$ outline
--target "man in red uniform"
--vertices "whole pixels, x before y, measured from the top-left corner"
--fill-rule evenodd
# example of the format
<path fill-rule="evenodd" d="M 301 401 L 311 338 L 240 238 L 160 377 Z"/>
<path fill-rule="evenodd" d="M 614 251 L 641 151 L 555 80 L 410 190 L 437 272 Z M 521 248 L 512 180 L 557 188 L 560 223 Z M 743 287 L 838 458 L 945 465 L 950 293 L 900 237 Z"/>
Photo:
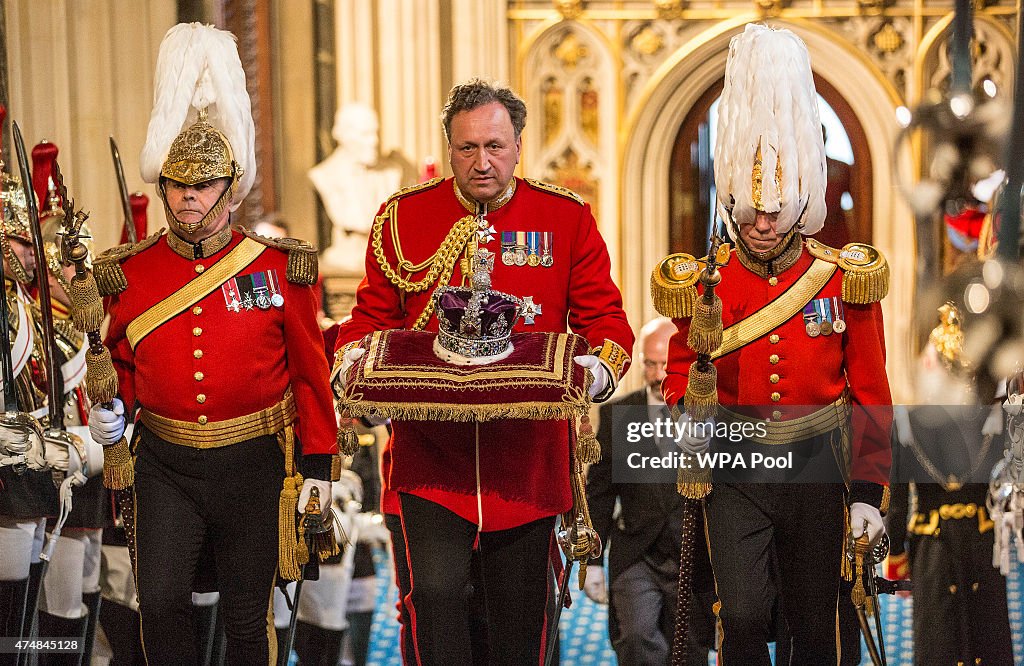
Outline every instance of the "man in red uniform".
<path fill-rule="evenodd" d="M 110 296 L 108 340 L 121 391 L 112 410 L 96 405 L 89 422 L 94 438 L 110 446 L 121 440 L 127 414 L 134 422 L 135 569 L 145 653 L 149 664 L 197 663 L 191 618 L 191 592 L 200 581 L 214 582 L 224 617 L 229 663 L 274 663 L 276 650 L 270 600 L 276 574 L 295 579 L 301 556 L 296 555 L 296 493 L 301 508 L 316 488 L 324 510 L 329 507 L 332 454 L 336 452 L 335 427 L 317 312 L 315 249 L 296 240 L 274 241 L 229 228 L 229 214 L 247 194 L 254 176 L 253 125 L 241 67 L 231 34 L 195 23 L 171 28 L 162 44 L 157 71 L 157 100 L 141 162 L 144 180 L 157 183 L 171 231 L 107 252 L 96 261 L 95 273 L 102 292 Z M 193 111 L 189 101 L 202 99 L 206 103 Z"/>
<path fill-rule="evenodd" d="M 767 664 L 773 600 L 777 590 L 792 638 L 792 664 L 837 664 L 836 614 L 847 501 L 854 537 L 866 532 L 873 543 L 882 535 L 890 457 L 891 398 L 885 373 L 885 353 L 879 302 L 889 284 L 885 259 L 871 246 L 852 244 L 840 251 L 802 237 L 817 232 L 825 216 L 824 154 L 808 55 L 804 44 L 790 32 L 750 24 L 731 43 L 715 155 L 717 195 L 736 247 L 716 289 L 722 305 L 723 342 L 712 355 L 717 372 L 717 420 L 713 450 L 744 460 L 746 468 L 715 469 L 715 483 L 706 503 L 707 532 L 720 606 L 722 633 L 721 656 L 725 664 Z M 710 374 L 690 367 L 697 357 L 687 339 L 697 319 L 683 309 L 674 313 L 679 331 L 671 340 L 668 373 L 662 388 L 667 403 L 684 410 L 684 396 L 697 404 Z M 680 279 L 666 290 L 696 290 L 696 272 L 670 257 Z M 756 466 L 755 454 L 793 459 L 793 469 L 771 470 Z M 693 429 L 682 442 L 690 454 L 707 451 L 709 440 Z M 760 69 L 763 62 L 781 64 Z"/>
<path fill-rule="evenodd" d="M 493 287 L 526 299 L 525 315 L 514 331 L 574 332 L 589 339 L 593 354 L 576 359 L 595 373 L 591 391 L 597 401 L 609 397 L 626 368 L 634 339 L 621 306 L 621 295 L 611 279 L 609 257 L 588 204 L 568 190 L 512 175 L 519 158 L 526 108 L 511 90 L 475 80 L 453 87 L 442 115 L 454 179 L 435 179 L 397 193 L 382 205 L 372 229 L 366 262 L 367 275 L 357 291 L 357 305 L 339 332 L 335 371 L 340 384 L 350 364 L 360 357 L 359 340 L 372 331 L 391 329 L 438 330 L 431 297 L 437 285 L 464 285 L 469 278 L 468 261 L 478 248 L 500 254 L 491 278 Z M 478 547 L 483 571 L 490 663 L 538 663 L 546 632 L 544 610 L 548 592 L 546 578 L 554 517 L 571 507 L 569 425 L 563 421 L 500 420 L 477 423 L 396 421 L 385 459 L 384 512 L 401 516 L 401 533 L 394 536 L 400 586 L 407 659 L 430 664 L 469 663 L 471 654 L 467 614 L 470 555 Z"/>

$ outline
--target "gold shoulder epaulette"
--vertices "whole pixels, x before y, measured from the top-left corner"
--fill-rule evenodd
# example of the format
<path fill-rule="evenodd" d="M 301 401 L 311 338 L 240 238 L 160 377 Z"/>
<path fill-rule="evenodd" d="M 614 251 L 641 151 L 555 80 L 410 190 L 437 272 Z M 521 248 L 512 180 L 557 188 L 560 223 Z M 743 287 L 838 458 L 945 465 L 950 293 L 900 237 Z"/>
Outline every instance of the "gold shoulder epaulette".
<path fill-rule="evenodd" d="M 581 205 L 586 204 L 585 200 L 576 193 L 570 189 L 530 178 L 523 179 L 533 188 L 555 194 L 572 200 Z"/>
<path fill-rule="evenodd" d="M 888 294 L 890 280 L 890 269 L 884 256 L 873 246 L 861 243 L 849 243 L 840 250 L 826 246 L 812 239 L 807 239 L 806 246 L 812 256 L 838 265 L 843 271 L 841 298 L 846 302 L 856 304 L 866 304 L 879 301 Z"/>
<path fill-rule="evenodd" d="M 388 198 L 388 202 L 401 198 L 414 193 L 435 187 L 443 181 L 443 178 L 439 177 L 435 177 L 426 181 L 403 188 L 394 193 Z"/>
<path fill-rule="evenodd" d="M 651 295 L 655 309 L 661 314 L 674 319 L 692 316 L 698 296 L 697 285 L 702 264 L 690 254 L 676 253 L 668 256 L 655 267 L 651 276 Z"/>
<path fill-rule="evenodd" d="M 92 271 L 101 296 L 110 296 L 123 292 L 128 286 L 127 279 L 121 267 L 121 262 L 155 245 L 164 233 L 163 228 L 161 230 L 135 243 L 128 243 L 113 247 L 102 253 L 94 259 Z"/>
<path fill-rule="evenodd" d="M 318 251 L 316 247 L 307 241 L 293 238 L 273 238 L 262 236 L 243 227 L 239 227 L 239 231 L 245 236 L 266 246 L 288 253 L 286 279 L 291 283 L 303 285 L 312 285 L 316 283 L 318 278 Z"/>

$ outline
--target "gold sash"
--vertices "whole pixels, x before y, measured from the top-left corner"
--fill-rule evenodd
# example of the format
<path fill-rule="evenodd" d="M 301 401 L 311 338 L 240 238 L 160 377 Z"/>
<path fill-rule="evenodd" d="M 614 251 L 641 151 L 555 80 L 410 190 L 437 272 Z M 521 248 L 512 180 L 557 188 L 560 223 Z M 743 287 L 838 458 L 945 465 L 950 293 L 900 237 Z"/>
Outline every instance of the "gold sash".
<path fill-rule="evenodd" d="M 788 289 L 775 299 L 756 312 L 725 329 L 721 345 L 711 354 L 713 360 L 735 351 L 775 329 L 803 310 L 806 305 L 827 283 L 837 268 L 835 264 L 816 258 L 806 272 Z"/>
<path fill-rule="evenodd" d="M 223 258 L 206 271 L 184 285 L 166 298 L 152 306 L 135 318 L 127 327 L 126 336 L 133 350 L 142 339 L 165 323 L 206 297 L 253 262 L 266 249 L 265 245 L 246 237 Z"/>

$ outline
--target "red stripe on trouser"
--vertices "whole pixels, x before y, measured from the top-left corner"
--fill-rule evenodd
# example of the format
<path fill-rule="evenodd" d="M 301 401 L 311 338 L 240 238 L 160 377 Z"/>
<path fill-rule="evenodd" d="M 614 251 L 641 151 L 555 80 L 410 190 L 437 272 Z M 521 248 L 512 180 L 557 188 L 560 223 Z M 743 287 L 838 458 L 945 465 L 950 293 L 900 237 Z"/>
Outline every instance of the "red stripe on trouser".
<path fill-rule="evenodd" d="M 560 552 L 557 548 L 553 531 L 549 540 L 549 559 L 550 567 L 549 574 L 554 574 L 547 576 L 548 582 L 546 594 L 545 609 L 551 608 L 552 590 L 552 580 L 556 587 L 556 596 L 558 583 L 561 573 L 559 569 L 563 569 Z M 549 636 L 549 622 L 551 617 L 546 611 L 541 635 L 541 647 L 538 666 L 544 666 L 547 652 Z M 557 640 L 558 627 L 554 626 L 555 637 L 550 640 Z M 561 599 L 555 598 L 555 604 L 559 603 Z"/>
<path fill-rule="evenodd" d="M 408 611 L 411 632 L 413 643 L 413 652 L 418 666 L 422 663 L 419 650 L 415 608 L 412 599 L 412 595 L 414 587 L 414 579 L 411 560 L 409 550 L 409 543 L 404 516 L 400 502 L 399 507 L 399 517 L 401 521 L 405 551 L 405 555 L 409 579 L 409 592 L 403 600 L 401 597 L 399 603 L 404 604 Z M 403 656 L 405 653 L 405 646 L 402 644 L 401 649 Z M 404 632 L 402 632 L 401 641 L 404 642 Z"/>

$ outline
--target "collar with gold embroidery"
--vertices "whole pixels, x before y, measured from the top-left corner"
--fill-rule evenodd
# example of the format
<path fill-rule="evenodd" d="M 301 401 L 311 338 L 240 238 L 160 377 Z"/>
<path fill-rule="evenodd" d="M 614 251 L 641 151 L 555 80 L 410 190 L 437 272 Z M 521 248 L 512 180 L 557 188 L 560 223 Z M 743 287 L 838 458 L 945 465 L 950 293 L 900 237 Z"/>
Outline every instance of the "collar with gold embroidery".
<path fill-rule="evenodd" d="M 452 178 L 454 193 L 459 201 L 466 210 L 471 213 L 476 214 L 493 212 L 510 201 L 516 190 L 516 179 L 513 177 L 504 191 L 489 202 L 484 203 L 484 210 L 478 210 L 479 205 L 476 201 L 465 196 L 461 191 L 456 180 Z"/>
<path fill-rule="evenodd" d="M 803 246 L 802 235 L 794 229 L 780 243 L 778 247 L 760 256 L 756 253 L 751 252 L 740 239 L 736 244 L 736 255 L 743 266 L 760 277 L 765 278 L 778 275 L 795 265 L 801 254 Z"/>
<path fill-rule="evenodd" d="M 196 243 L 192 243 L 179 237 L 172 231 L 167 234 L 167 243 L 175 253 L 189 260 L 204 259 L 209 257 L 226 247 L 232 238 L 232 228 L 228 225 L 211 236 L 203 239 Z"/>

